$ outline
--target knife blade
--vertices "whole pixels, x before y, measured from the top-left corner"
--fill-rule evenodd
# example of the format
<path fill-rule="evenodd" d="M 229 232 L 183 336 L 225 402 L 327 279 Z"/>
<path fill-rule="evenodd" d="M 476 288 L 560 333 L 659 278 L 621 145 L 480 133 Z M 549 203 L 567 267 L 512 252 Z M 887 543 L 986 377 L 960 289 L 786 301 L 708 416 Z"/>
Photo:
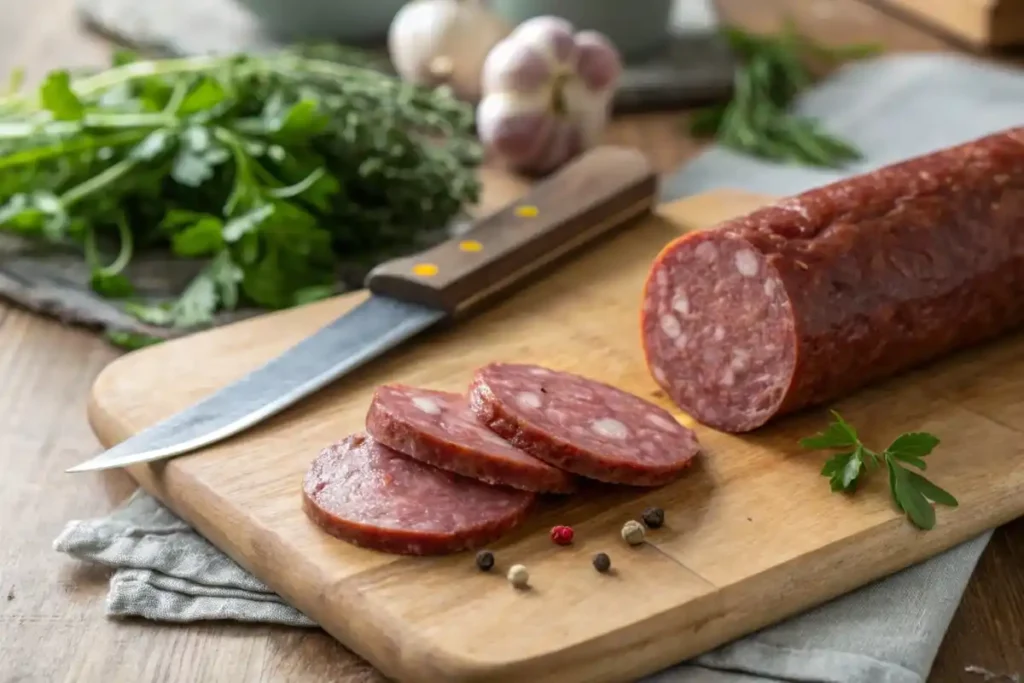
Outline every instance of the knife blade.
<path fill-rule="evenodd" d="M 262 366 L 206 398 L 73 467 L 66 472 L 95 471 L 160 460 L 193 452 L 242 432 L 294 404 L 355 369 L 433 327 L 454 323 L 507 295 L 580 248 L 627 225 L 651 211 L 656 201 L 657 179 L 645 157 L 636 149 L 603 145 L 585 153 L 537 184 L 521 199 L 478 221 L 469 231 L 419 253 L 384 262 L 372 269 L 364 282 L 370 294 L 363 302 Z"/>

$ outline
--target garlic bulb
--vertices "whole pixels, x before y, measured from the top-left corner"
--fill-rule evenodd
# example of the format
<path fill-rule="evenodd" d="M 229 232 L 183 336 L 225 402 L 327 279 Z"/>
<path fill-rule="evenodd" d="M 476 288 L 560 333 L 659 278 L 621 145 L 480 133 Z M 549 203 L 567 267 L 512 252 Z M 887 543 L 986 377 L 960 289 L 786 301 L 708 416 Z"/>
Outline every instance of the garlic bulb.
<path fill-rule="evenodd" d="M 575 32 L 571 24 L 557 17 L 538 17 L 524 22 L 491 50 L 483 66 L 483 97 L 477 108 L 477 132 L 489 150 L 504 159 L 510 167 L 521 172 L 535 174 L 549 173 L 598 142 L 608 120 L 610 104 L 623 67 L 618 52 L 608 39 L 594 31 Z"/>
<path fill-rule="evenodd" d="M 478 0 L 413 0 L 402 7 L 391 22 L 388 35 L 388 50 L 391 61 L 398 75 L 407 82 L 430 87 L 446 84 L 451 86 L 457 97 L 474 103 L 479 99 L 481 92 L 481 70 L 489 50 L 509 33 L 509 27 Z"/>

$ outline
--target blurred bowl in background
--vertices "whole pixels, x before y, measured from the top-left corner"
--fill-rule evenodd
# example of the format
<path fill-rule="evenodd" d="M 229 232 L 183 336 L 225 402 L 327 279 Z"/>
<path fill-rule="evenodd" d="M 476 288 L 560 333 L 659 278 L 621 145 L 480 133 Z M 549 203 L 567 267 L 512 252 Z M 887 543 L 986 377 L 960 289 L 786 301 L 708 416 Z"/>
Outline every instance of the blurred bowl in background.
<path fill-rule="evenodd" d="M 250 10 L 266 33 L 275 38 L 290 41 L 335 41 L 355 45 L 382 44 L 386 39 L 389 25 L 406 0 L 237 0 L 240 4 Z"/>
<path fill-rule="evenodd" d="M 596 30 L 607 36 L 627 60 L 644 58 L 658 52 L 666 47 L 670 39 L 670 23 L 675 0 L 485 0 L 487 4 L 502 18 L 514 25 L 536 16 L 547 15 L 558 16 L 572 23 L 577 30 Z"/>

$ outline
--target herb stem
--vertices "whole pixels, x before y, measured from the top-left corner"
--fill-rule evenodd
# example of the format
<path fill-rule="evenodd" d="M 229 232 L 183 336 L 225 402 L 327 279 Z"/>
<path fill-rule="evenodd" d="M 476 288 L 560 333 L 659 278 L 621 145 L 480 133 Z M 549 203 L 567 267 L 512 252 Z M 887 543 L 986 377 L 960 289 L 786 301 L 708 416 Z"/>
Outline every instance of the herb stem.
<path fill-rule="evenodd" d="M 0 122 L 0 140 L 14 140 L 39 135 L 57 137 L 64 137 L 76 134 L 85 129 L 157 128 L 175 125 L 177 121 L 175 117 L 158 113 L 154 114 L 138 113 L 122 114 L 118 113 L 104 114 L 87 113 L 81 121 L 52 121 L 42 120 L 38 122 Z"/>
<path fill-rule="evenodd" d="M 60 196 L 60 200 L 64 207 L 68 207 L 81 200 L 87 196 L 124 176 L 134 168 L 137 162 L 134 158 L 128 157 L 116 163 L 68 190 Z"/>
<path fill-rule="evenodd" d="M 83 118 L 84 128 L 104 128 L 108 129 L 127 128 L 141 128 L 145 127 L 152 128 L 174 126 L 178 121 L 175 116 L 165 113 L 143 113 L 109 114 L 87 113 Z"/>
<path fill-rule="evenodd" d="M 292 185 L 275 188 L 268 190 L 268 194 L 278 199 L 283 199 L 295 197 L 306 191 L 318 180 L 326 174 L 322 167 L 316 169 L 303 179 L 297 182 Z"/>
<path fill-rule="evenodd" d="M 106 274 L 117 274 L 124 270 L 131 261 L 133 254 L 133 238 L 126 220 L 123 214 L 116 220 L 120 242 L 120 249 L 117 257 L 113 263 L 103 269 Z"/>
<path fill-rule="evenodd" d="M 145 130 L 119 132 L 105 137 L 74 139 L 42 147 L 36 147 L 14 152 L 5 156 L 0 156 L 0 170 L 22 165 L 33 165 L 46 160 L 56 158 L 70 154 L 104 148 L 114 148 L 133 144 L 142 140 L 150 131 Z"/>
<path fill-rule="evenodd" d="M 189 90 L 188 82 L 179 81 L 176 85 L 162 113 L 165 115 L 173 117 L 181 106 Z"/>
<path fill-rule="evenodd" d="M 99 266 L 99 252 L 96 242 L 95 228 L 90 227 L 86 230 L 84 249 L 87 264 L 94 270 L 104 275 L 117 275 L 130 263 L 133 253 L 133 238 L 126 220 L 122 214 L 115 223 L 118 230 L 119 242 L 119 248 L 118 255 L 112 263 L 107 266 Z"/>
<path fill-rule="evenodd" d="M 81 97 L 90 95 L 135 80 L 145 79 L 157 76 L 164 76 L 187 73 L 197 73 L 228 64 L 231 58 L 220 56 L 201 55 L 181 58 L 174 58 L 163 60 L 142 60 L 109 69 L 95 75 L 76 80 L 73 86 L 74 92 Z M 4 101 L 0 100 L 0 106 Z"/>
<path fill-rule="evenodd" d="M 214 136 L 228 147 L 235 161 L 235 181 L 234 186 L 223 208 L 223 215 L 228 216 L 233 215 L 239 203 L 244 197 L 247 188 L 253 186 L 249 164 L 250 157 L 246 153 L 241 140 L 232 132 L 222 127 L 214 129 Z"/>

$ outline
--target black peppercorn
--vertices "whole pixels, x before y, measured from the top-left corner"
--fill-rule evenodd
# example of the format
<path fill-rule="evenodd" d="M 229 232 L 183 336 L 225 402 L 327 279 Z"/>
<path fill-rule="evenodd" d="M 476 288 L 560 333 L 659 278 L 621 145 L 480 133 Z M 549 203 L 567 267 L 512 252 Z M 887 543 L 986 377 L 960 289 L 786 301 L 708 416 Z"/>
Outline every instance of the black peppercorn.
<path fill-rule="evenodd" d="M 646 509 L 643 513 L 642 518 L 645 525 L 649 528 L 656 529 L 661 527 L 664 522 L 664 512 L 661 508 L 654 507 Z"/>
<path fill-rule="evenodd" d="M 611 564 L 609 556 L 605 553 L 597 553 L 593 558 L 593 566 L 598 572 L 605 573 L 610 569 Z"/>
<path fill-rule="evenodd" d="M 489 571 L 494 565 L 494 556 L 492 552 L 485 550 L 481 550 L 476 555 L 476 566 L 482 571 Z"/>

